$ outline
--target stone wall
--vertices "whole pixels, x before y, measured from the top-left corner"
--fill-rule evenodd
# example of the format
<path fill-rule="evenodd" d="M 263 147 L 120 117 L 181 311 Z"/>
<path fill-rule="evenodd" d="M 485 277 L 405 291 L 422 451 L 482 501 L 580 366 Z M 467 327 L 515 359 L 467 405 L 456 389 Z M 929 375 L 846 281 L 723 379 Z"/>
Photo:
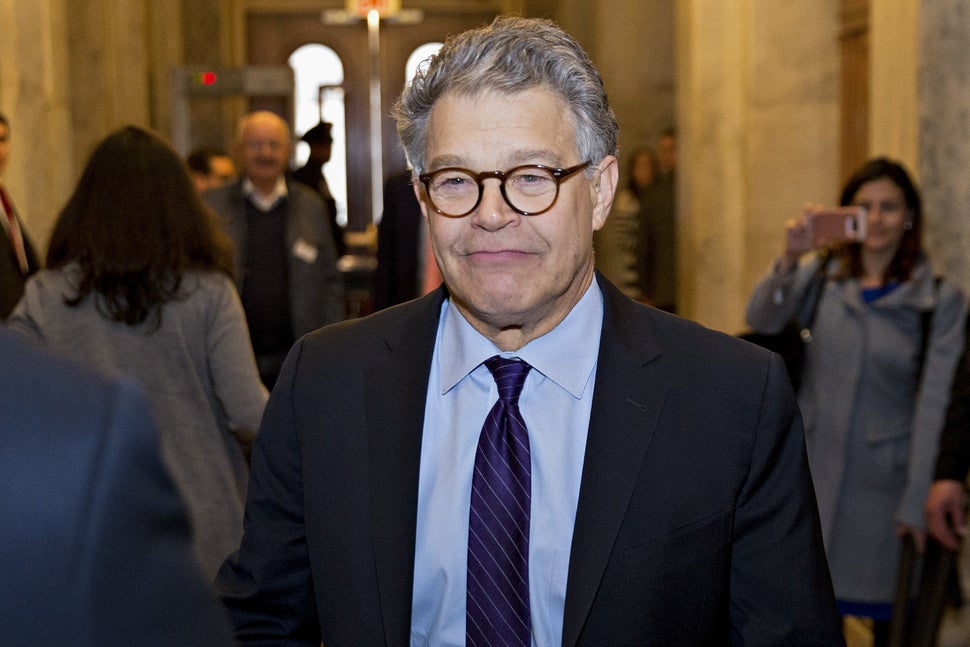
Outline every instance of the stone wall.
<path fill-rule="evenodd" d="M 752 287 L 782 248 L 784 224 L 808 201 L 828 203 L 834 200 L 838 182 L 838 64 L 838 0 L 816 0 L 779 3 L 768 0 L 714 4 L 700 0 L 679 0 L 677 30 L 677 68 L 681 150 L 679 189 L 681 303 L 684 314 L 711 327 L 735 334 L 744 327 L 743 311 Z"/>
<path fill-rule="evenodd" d="M 962 0 L 939 0 L 935 2 L 921 4 L 919 19 L 919 171 L 922 187 L 926 220 L 926 244 L 937 266 L 937 271 L 945 273 L 956 281 L 970 294 L 970 63 L 970 6 Z"/>

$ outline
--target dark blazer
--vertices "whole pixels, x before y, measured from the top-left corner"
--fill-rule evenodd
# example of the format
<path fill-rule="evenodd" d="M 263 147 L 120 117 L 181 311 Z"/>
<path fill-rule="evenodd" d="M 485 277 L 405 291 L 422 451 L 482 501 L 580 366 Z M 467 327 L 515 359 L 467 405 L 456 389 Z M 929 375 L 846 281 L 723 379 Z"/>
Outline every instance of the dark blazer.
<path fill-rule="evenodd" d="M 18 221 L 22 233 L 28 267 L 28 271 L 24 273 L 20 266 L 6 229 L 0 225 L 0 321 L 6 320 L 22 296 L 27 278 L 39 269 L 39 261 L 33 246 L 18 215 Z M 0 218 L 6 217 L 0 208 Z"/>
<path fill-rule="evenodd" d="M 304 334 L 324 325 L 344 319 L 346 311 L 343 278 L 337 267 L 336 249 L 324 205 L 318 195 L 300 183 L 288 179 L 286 246 L 288 257 L 290 307 L 294 338 L 298 338 Z M 246 198 L 242 191 L 242 178 L 204 194 L 205 201 L 223 220 L 226 232 L 236 245 L 235 266 L 237 286 L 241 290 L 244 281 L 248 231 L 246 212 Z M 305 255 L 298 253 L 300 249 L 315 249 L 315 258 L 311 260 Z"/>
<path fill-rule="evenodd" d="M 410 300 L 420 295 L 419 282 L 420 273 L 423 269 L 423 259 L 418 257 L 421 251 L 422 221 L 423 216 L 411 182 L 411 170 L 406 170 L 390 176 L 384 186 L 382 218 L 378 228 L 377 268 L 374 277 L 374 297 L 375 309 L 381 309 Z"/>
<path fill-rule="evenodd" d="M 940 446 L 933 478 L 965 481 L 970 469 L 970 433 L 966 433 L 970 427 L 970 319 L 968 319 L 964 349 L 954 373 L 951 394 L 944 427 L 941 433 Z"/>
<path fill-rule="evenodd" d="M 188 518 L 171 479 L 161 464 L 157 437 L 144 399 L 130 382 L 114 382 L 36 348 L 25 338 L 0 326 L 0 363 L 5 373 L 0 385 L 0 644 L 37 646 L 176 645 L 206 646 L 231 644 L 227 620 L 192 554 Z"/>
<path fill-rule="evenodd" d="M 563 632 L 563 645 L 843 645 L 824 553 L 800 420 L 782 360 L 766 351 L 632 301 L 599 276 L 605 308 L 593 403 L 567 582 Z M 367 645 L 409 645 L 419 464 L 426 388 L 443 289 L 359 321 L 330 326 L 301 340 L 292 350 L 266 410 L 254 454 L 245 534 L 240 551 L 223 565 L 217 583 L 241 640 L 255 644 L 279 644 L 268 636 L 285 636 L 286 644 Z"/>

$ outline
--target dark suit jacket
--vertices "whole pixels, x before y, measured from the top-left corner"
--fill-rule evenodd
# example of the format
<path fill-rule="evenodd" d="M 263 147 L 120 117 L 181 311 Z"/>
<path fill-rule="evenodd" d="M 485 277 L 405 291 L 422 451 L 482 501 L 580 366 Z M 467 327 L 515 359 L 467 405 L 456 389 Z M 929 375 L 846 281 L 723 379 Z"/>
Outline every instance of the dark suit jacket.
<path fill-rule="evenodd" d="M 5 227 L 0 226 L 0 321 L 5 320 L 23 295 L 25 285 L 27 278 L 38 270 L 39 264 L 37 256 L 24 227 L 18 218 L 23 238 L 28 266 L 28 272 L 24 273 L 21 269 Z M 0 218 L 5 217 L 1 208 L 0 210 Z"/>
<path fill-rule="evenodd" d="M 343 278 L 337 267 L 336 249 L 323 203 L 317 194 L 299 183 L 287 179 L 287 222 L 286 241 L 288 257 L 290 307 L 294 338 L 298 338 L 304 334 L 329 323 L 342 320 L 346 312 Z M 242 178 L 227 185 L 205 193 L 204 197 L 209 206 L 224 220 L 225 230 L 236 245 L 235 264 L 237 285 L 241 290 L 244 280 L 248 230 L 246 214 L 246 198 L 242 191 Z M 316 254 L 313 260 L 294 252 L 300 249 L 315 249 Z"/>
<path fill-rule="evenodd" d="M 935 469 L 934 478 L 964 481 L 970 469 L 970 413 L 970 319 L 968 319 L 966 341 L 962 355 L 955 371 L 945 425 L 941 433 L 939 452 Z"/>
<path fill-rule="evenodd" d="M 600 277 L 605 310 L 587 446 L 568 574 L 563 633 L 563 645 L 843 645 L 823 548 L 798 411 L 781 359 L 764 350 L 631 301 Z M 268 636 L 285 636 L 288 644 L 325 645 L 408 645 L 419 467 L 427 379 L 444 288 L 427 296 L 355 322 L 329 327 L 306 337 L 294 347 L 267 408 L 254 454 L 245 533 L 240 552 L 224 564 L 217 582 L 241 640 L 257 644 L 280 644 Z"/>
<path fill-rule="evenodd" d="M 375 309 L 382 309 L 420 296 L 418 282 L 423 260 L 419 258 L 423 230 L 421 225 L 422 215 L 411 181 L 411 170 L 394 173 L 384 185 L 383 214 L 378 229 L 377 267 L 374 278 L 374 297 Z"/>
<path fill-rule="evenodd" d="M 109 645 L 224 645 L 230 643 L 228 622 L 191 552 L 189 520 L 172 481 L 162 465 L 155 433 L 145 401 L 130 382 L 113 382 L 33 347 L 25 338 L 0 326 L 0 364 L 5 372 L 0 385 L 0 645 L 99 647 Z"/>

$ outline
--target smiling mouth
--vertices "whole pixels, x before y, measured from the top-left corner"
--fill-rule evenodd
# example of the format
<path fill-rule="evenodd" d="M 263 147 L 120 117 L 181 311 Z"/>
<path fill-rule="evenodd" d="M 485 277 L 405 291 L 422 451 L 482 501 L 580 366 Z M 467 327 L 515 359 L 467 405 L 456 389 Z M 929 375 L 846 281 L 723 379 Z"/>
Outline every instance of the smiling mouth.
<path fill-rule="evenodd" d="M 517 260 L 534 255 L 529 252 L 517 250 L 475 250 L 477 251 L 468 252 L 466 256 L 480 259 L 500 261 L 509 260 Z"/>

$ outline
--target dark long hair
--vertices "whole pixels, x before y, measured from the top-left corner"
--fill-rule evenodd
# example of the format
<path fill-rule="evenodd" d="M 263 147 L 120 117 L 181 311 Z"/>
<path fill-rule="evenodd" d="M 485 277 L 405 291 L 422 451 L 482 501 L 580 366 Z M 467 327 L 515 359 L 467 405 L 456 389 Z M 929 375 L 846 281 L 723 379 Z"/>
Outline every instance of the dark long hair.
<path fill-rule="evenodd" d="M 856 194 L 864 184 L 881 179 L 887 179 L 899 187 L 902 192 L 909 214 L 910 228 L 904 231 L 900 244 L 883 277 L 884 282 L 895 280 L 902 282 L 908 280 L 913 269 L 923 256 L 921 241 L 922 217 L 921 197 L 909 174 L 901 164 L 885 157 L 878 157 L 868 161 L 850 178 L 843 189 L 839 205 L 846 206 L 851 205 Z M 843 268 L 845 273 L 852 276 L 859 276 L 863 273 L 860 244 L 852 244 L 845 247 Z"/>
<path fill-rule="evenodd" d="M 182 277 L 187 270 L 217 271 L 233 276 L 233 254 L 231 244 L 193 187 L 181 157 L 158 133 L 129 125 L 109 135 L 95 148 L 71 197 L 60 214 L 52 234 L 46 261 L 48 268 L 57 269 L 73 263 L 80 267 L 75 296 L 65 296 L 65 302 L 75 307 L 93 295 L 99 312 L 107 318 L 134 326 L 152 317 L 156 328 L 160 325 L 163 304 L 181 298 Z"/>
<path fill-rule="evenodd" d="M 657 157 L 653 149 L 647 146 L 643 146 L 634 150 L 627 161 L 627 187 L 632 194 L 638 199 L 641 197 L 641 193 L 645 187 L 638 184 L 635 177 L 635 169 L 638 158 L 645 157 L 649 158 L 655 182 L 658 172 L 658 164 Z"/>

